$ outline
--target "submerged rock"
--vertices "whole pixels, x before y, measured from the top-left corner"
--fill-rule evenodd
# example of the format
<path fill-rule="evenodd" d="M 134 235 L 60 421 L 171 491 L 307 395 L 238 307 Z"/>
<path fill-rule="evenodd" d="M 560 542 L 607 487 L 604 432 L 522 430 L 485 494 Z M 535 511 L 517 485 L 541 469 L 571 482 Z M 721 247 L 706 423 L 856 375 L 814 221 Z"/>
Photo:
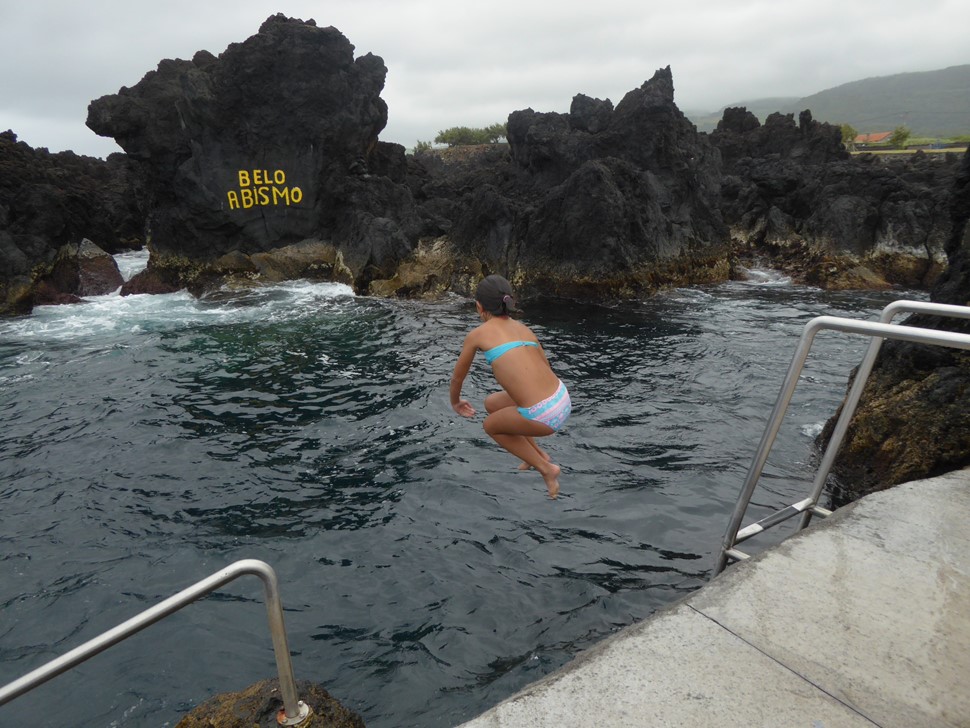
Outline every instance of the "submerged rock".
<path fill-rule="evenodd" d="M 279 680 L 273 679 L 257 683 L 240 692 L 218 695 L 200 705 L 176 724 L 176 728 L 278 728 L 277 715 L 283 708 L 283 702 L 279 692 Z M 302 724 L 300 728 L 365 728 L 365 723 L 359 714 L 344 707 L 322 687 L 306 681 L 298 681 L 297 686 L 298 697 L 312 709 L 312 715 Z"/>
<path fill-rule="evenodd" d="M 39 265 L 34 268 L 34 281 L 31 287 L 30 298 L 32 306 L 43 305 L 78 303 L 85 297 L 109 294 L 119 289 L 124 281 L 114 257 L 86 238 L 79 243 L 67 243 L 58 250 L 54 259 L 48 266 Z"/>
<path fill-rule="evenodd" d="M 60 249 L 53 265 L 51 273 L 42 282 L 49 282 L 61 293 L 76 295 L 80 297 L 103 295 L 113 292 L 120 288 L 124 282 L 116 261 L 112 256 L 91 241 L 85 238 L 78 244 L 69 243 Z M 35 304 L 43 302 L 35 298 Z"/>

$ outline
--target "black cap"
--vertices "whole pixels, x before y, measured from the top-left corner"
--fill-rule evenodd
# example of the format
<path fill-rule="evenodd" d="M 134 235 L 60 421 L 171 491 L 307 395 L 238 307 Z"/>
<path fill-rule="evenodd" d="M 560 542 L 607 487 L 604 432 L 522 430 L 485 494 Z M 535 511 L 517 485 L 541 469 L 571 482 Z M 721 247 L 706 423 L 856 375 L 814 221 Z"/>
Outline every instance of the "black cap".
<path fill-rule="evenodd" d="M 493 315 L 504 316 L 515 310 L 514 294 L 511 285 L 504 277 L 492 274 L 488 276 L 479 283 L 476 290 L 475 299 L 482 305 L 483 309 Z"/>

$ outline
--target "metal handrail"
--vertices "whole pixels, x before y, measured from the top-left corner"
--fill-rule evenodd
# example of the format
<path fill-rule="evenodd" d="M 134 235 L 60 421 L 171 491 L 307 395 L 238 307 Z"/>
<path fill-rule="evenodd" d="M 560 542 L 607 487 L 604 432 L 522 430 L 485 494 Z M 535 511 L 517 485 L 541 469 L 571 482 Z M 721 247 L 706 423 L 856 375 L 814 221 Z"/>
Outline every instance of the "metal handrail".
<path fill-rule="evenodd" d="M 864 388 L 884 340 L 879 337 L 872 337 L 869 346 L 857 372 L 818 468 L 810 497 L 816 502 L 821 495 L 826 481 L 862 395 Z M 929 315 L 938 315 L 951 318 L 970 319 L 970 307 L 926 302 L 900 300 L 888 304 L 880 314 L 880 323 L 891 323 L 895 316 L 905 313 L 921 313 Z M 811 513 L 804 512 L 798 529 L 804 529 L 810 521 Z"/>
<path fill-rule="evenodd" d="M 108 648 L 243 575 L 250 574 L 258 576 L 264 584 L 267 611 L 284 707 L 277 716 L 278 724 L 286 726 L 298 726 L 310 716 L 310 707 L 298 698 L 286 636 L 278 581 L 274 570 L 262 560 L 246 559 L 236 562 L 81 645 L 12 682 L 0 688 L 0 706 L 83 662 Z"/>
<path fill-rule="evenodd" d="M 801 513 L 800 529 L 807 525 L 812 515 L 828 515 L 828 511 L 818 506 L 817 502 L 867 381 L 883 340 L 887 338 L 970 350 L 970 335 L 893 324 L 889 323 L 896 315 L 906 312 L 970 319 L 970 307 L 912 301 L 897 301 L 885 306 L 878 323 L 828 316 L 816 317 L 806 324 L 757 450 L 748 471 L 733 512 L 711 578 L 723 571 L 729 559 L 740 560 L 748 556 L 734 548 L 735 544 Z M 873 339 L 859 368 L 813 482 L 812 492 L 809 497 L 741 530 L 740 525 L 780 427 L 815 337 L 820 330 L 832 330 L 868 336 Z"/>

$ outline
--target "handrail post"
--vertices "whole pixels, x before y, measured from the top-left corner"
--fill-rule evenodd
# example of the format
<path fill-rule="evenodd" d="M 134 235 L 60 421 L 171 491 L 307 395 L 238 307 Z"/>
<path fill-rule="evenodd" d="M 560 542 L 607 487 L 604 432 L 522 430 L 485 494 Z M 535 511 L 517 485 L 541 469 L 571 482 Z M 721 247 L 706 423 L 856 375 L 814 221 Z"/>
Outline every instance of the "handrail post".
<path fill-rule="evenodd" d="M 266 606 L 279 679 L 282 700 L 284 704 L 283 715 L 277 715 L 277 722 L 284 726 L 293 726 L 301 724 L 309 715 L 309 707 L 298 698 L 285 628 L 282 605 L 278 581 L 273 569 L 263 562 L 252 560 L 265 567 L 265 575 L 261 575 L 266 593 Z"/>
<path fill-rule="evenodd" d="M 853 415 L 882 343 L 885 338 L 970 350 L 970 335 L 930 329 L 894 325 L 890 323 L 895 314 L 905 312 L 922 313 L 970 319 L 970 307 L 909 301 L 897 301 L 885 306 L 879 322 L 868 322 L 830 316 L 820 316 L 813 319 L 806 325 L 785 379 L 738 497 L 713 570 L 712 579 L 724 570 L 734 548 L 743 518 L 785 414 L 816 333 L 823 329 L 870 336 L 872 340 L 857 373 L 814 480 L 810 498 L 813 507 L 802 511 L 799 529 L 806 526 L 821 494 L 826 479 Z"/>
<path fill-rule="evenodd" d="M 0 688 L 0 706 L 44 683 L 217 589 L 227 583 L 245 574 L 257 575 L 263 582 L 266 596 L 266 604 L 284 708 L 277 717 L 278 724 L 286 726 L 298 726 L 310 716 L 310 707 L 298 699 L 285 631 L 282 606 L 276 574 L 267 563 L 254 559 L 245 559 L 236 562 L 189 587 L 12 682 Z"/>
<path fill-rule="evenodd" d="M 817 328 L 814 324 L 819 319 L 813 319 L 805 327 L 786 374 L 783 384 L 765 428 L 756 453 L 748 470 L 725 533 L 713 576 L 719 574 L 727 565 L 727 553 L 733 546 L 749 502 L 785 415 L 813 341 Z"/>
<path fill-rule="evenodd" d="M 848 429 L 851 419 L 855 412 L 884 339 L 873 337 L 870 342 L 865 355 L 857 370 L 856 375 L 841 411 L 815 475 L 810 496 L 814 505 L 818 500 L 824 488 L 825 483 Z M 811 510 L 803 512 L 799 520 L 798 530 L 806 529 L 811 519 Z"/>

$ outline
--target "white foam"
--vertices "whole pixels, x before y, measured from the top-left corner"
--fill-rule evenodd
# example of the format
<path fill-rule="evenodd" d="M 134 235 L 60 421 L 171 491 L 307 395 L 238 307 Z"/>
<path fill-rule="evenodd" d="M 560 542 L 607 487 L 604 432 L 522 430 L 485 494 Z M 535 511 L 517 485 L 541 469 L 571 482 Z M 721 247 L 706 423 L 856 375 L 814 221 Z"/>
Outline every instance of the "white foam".
<path fill-rule="evenodd" d="M 66 341 L 90 337 L 123 336 L 150 331 L 168 331 L 196 325 L 245 323 L 255 321 L 276 322 L 303 318 L 317 314 L 322 306 L 333 306 L 354 298 L 353 288 L 341 283 L 301 281 L 290 281 L 277 285 L 260 286 L 240 291 L 221 291 L 199 300 L 186 291 L 164 294 L 142 294 L 123 296 L 117 291 L 107 295 L 86 297 L 83 303 L 52 306 L 37 306 L 30 315 L 0 321 L 0 338 L 6 339 Z"/>
<path fill-rule="evenodd" d="M 118 254 L 114 256 L 116 262 L 123 279 L 127 281 L 147 267 L 149 256 L 149 252 L 146 248 L 142 250 L 132 251 Z"/>
<path fill-rule="evenodd" d="M 786 275 L 779 271 L 765 268 L 755 268 L 747 269 L 742 267 L 741 270 L 747 278 L 741 283 L 754 286 L 787 286 L 791 285 L 792 281 L 791 277 Z"/>
<path fill-rule="evenodd" d="M 802 425 L 800 429 L 802 434 L 813 439 L 817 438 L 822 432 L 824 428 L 824 422 L 820 422 L 818 423 Z"/>

